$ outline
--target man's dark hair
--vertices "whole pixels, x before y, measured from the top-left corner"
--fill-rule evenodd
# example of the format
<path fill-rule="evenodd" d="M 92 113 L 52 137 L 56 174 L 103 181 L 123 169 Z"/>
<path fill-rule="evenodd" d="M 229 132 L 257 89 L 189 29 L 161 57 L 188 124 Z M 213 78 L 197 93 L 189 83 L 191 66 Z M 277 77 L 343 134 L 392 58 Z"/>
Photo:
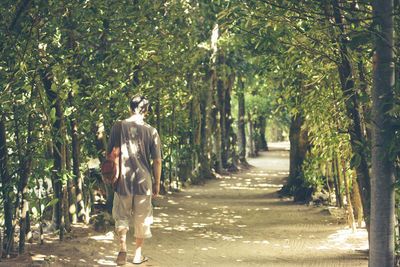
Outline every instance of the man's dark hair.
<path fill-rule="evenodd" d="M 144 97 L 140 95 L 136 95 L 132 97 L 130 103 L 130 108 L 131 108 L 133 113 L 138 114 L 144 115 L 148 110 L 149 108 L 149 101 Z"/>

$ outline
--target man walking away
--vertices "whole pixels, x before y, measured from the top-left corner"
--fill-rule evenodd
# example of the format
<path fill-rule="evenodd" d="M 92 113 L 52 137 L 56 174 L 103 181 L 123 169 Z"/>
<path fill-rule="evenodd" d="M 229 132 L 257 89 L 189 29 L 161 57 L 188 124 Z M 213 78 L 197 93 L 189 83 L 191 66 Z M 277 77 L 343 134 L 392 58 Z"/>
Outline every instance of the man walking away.
<path fill-rule="evenodd" d="M 119 170 L 122 174 L 116 185 L 113 203 L 112 215 L 116 223 L 116 230 L 119 237 L 120 249 L 116 262 L 119 266 L 126 264 L 127 249 L 126 236 L 129 226 L 133 226 L 136 239 L 136 244 L 135 255 L 133 261 L 134 264 L 140 264 L 146 262 L 147 258 L 142 255 L 142 246 L 145 238 L 151 238 L 150 226 L 153 221 L 153 211 L 151 202 L 151 198 L 158 196 L 160 188 L 161 166 L 161 143 L 160 138 L 156 129 L 144 122 L 144 116 L 148 113 L 149 101 L 140 95 L 135 95 L 130 102 L 130 117 L 122 121 L 120 127 L 116 127 L 116 123 L 112 128 L 108 144 L 107 153 L 110 154 L 114 147 L 118 146 L 120 140 L 121 162 Z M 150 157 L 153 161 L 154 183 L 152 181 Z"/>

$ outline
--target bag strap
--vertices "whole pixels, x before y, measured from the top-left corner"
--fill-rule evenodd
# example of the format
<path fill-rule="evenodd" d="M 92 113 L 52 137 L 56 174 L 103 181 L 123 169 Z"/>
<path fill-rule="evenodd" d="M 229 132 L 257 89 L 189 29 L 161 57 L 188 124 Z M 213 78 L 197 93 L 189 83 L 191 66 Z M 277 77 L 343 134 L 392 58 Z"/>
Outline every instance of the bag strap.
<path fill-rule="evenodd" d="M 116 135 L 118 139 L 117 138 L 117 143 L 119 147 L 118 164 L 118 177 L 116 182 L 115 183 L 114 187 L 119 183 L 117 182 L 122 182 L 122 170 L 121 165 L 122 167 L 121 153 L 122 135 L 122 121 L 117 121 L 115 127 L 116 125 Z"/>
<path fill-rule="evenodd" d="M 120 150 L 119 161 L 119 179 L 123 180 L 122 179 L 122 173 L 121 168 L 122 164 L 121 157 L 122 151 L 121 153 L 122 137 L 122 121 L 117 121 L 116 128 L 118 132 L 117 133 L 119 132 L 118 137 L 119 138 L 117 144 L 118 142 Z"/>
<path fill-rule="evenodd" d="M 115 127 L 116 125 L 116 131 L 117 135 L 116 135 L 118 139 L 117 138 L 117 143 L 119 147 L 121 147 L 122 131 L 122 121 L 117 121 Z"/>

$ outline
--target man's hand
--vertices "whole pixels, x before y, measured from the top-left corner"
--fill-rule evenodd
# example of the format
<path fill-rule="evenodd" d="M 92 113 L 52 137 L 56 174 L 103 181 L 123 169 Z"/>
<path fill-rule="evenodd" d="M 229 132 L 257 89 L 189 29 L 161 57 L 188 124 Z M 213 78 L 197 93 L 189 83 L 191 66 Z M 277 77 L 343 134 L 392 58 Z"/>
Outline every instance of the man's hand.
<path fill-rule="evenodd" d="M 160 184 L 158 183 L 154 183 L 153 186 L 153 192 L 152 197 L 157 197 L 159 195 L 160 189 Z"/>

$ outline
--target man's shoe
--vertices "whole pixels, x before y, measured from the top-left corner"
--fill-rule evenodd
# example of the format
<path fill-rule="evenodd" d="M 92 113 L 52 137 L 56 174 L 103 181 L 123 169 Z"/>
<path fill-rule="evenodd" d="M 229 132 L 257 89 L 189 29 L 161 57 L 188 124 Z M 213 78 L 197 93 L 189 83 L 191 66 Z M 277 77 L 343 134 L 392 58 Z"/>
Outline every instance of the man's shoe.
<path fill-rule="evenodd" d="M 137 262 L 133 261 L 133 265 L 134 264 L 138 265 L 144 263 L 148 261 L 148 258 L 143 256 L 142 255 L 142 259 L 141 260 Z"/>
<path fill-rule="evenodd" d="M 126 263 L 127 252 L 125 251 L 120 251 L 117 257 L 116 261 L 117 265 L 125 265 Z"/>

